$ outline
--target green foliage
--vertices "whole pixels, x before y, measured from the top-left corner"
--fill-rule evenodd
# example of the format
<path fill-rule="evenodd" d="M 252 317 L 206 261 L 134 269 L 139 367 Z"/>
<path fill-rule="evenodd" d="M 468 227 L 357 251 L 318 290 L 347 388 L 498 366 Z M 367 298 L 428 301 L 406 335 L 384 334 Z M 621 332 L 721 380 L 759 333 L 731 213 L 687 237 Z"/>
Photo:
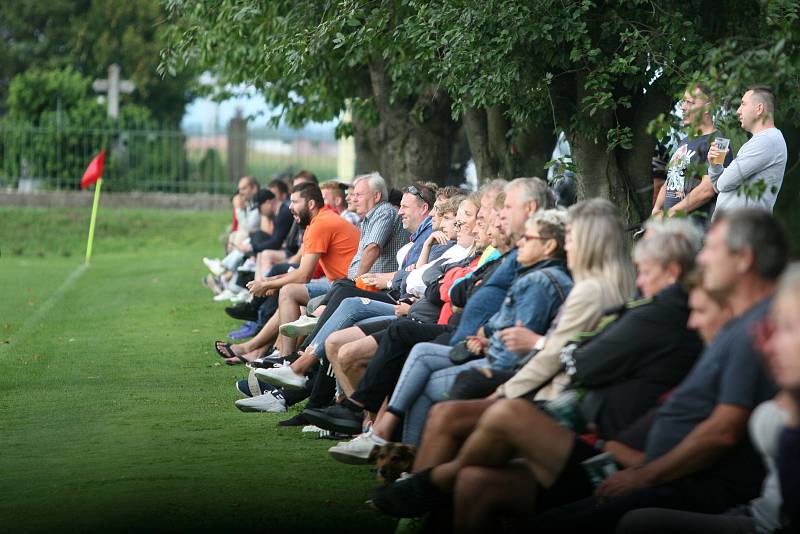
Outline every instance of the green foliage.
<path fill-rule="evenodd" d="M 3 36 L 3 44 L 0 48 L 0 113 L 7 99 L 11 81 L 16 76 L 31 69 L 41 72 L 51 70 L 64 72 L 71 69 L 90 79 L 106 78 L 108 66 L 112 63 L 120 64 L 122 77 L 133 81 L 137 88 L 133 94 L 121 96 L 122 109 L 129 103 L 136 103 L 149 109 L 160 122 L 176 125 L 182 117 L 185 105 L 195 96 L 194 79 L 198 71 L 191 66 L 175 77 L 161 78 L 157 71 L 160 50 L 165 44 L 164 12 L 158 0 L 140 0 L 133 2 L 126 0 L 47 0 L 32 2 L 25 0 L 6 0 L 0 4 L 0 32 Z"/>
<path fill-rule="evenodd" d="M 13 78 L 10 84 L 7 102 L 7 108 L 11 118 L 36 121 L 44 112 L 60 109 L 70 110 L 79 106 L 87 99 L 90 81 L 70 67 L 57 70 L 41 70 L 33 68 Z"/>
<path fill-rule="evenodd" d="M 5 141 L 0 146 L 0 181 L 12 186 L 11 179 L 18 177 L 55 180 L 54 186 L 77 187 L 89 161 L 102 149 L 108 150 L 104 176 L 108 189 L 121 191 L 156 189 L 164 190 L 166 184 L 174 185 L 187 177 L 182 135 L 176 139 L 173 132 L 161 132 L 149 109 L 135 104 L 122 106 L 117 122 L 108 118 L 106 108 L 88 94 L 89 80 L 70 68 L 58 71 L 28 71 L 12 80 L 9 96 L 10 116 L 0 119 L 0 133 Z M 63 95 L 65 106 L 53 107 L 52 102 Z"/>

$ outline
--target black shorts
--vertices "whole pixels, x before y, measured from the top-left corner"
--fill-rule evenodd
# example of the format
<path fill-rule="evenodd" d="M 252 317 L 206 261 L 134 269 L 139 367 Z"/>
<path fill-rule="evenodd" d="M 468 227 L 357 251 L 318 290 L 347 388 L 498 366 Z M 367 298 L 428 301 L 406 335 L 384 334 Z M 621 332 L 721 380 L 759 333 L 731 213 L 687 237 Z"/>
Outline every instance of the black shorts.
<path fill-rule="evenodd" d="M 584 461 L 603 452 L 591 446 L 579 438 L 575 437 L 570 455 L 563 469 L 551 487 L 544 489 L 539 498 L 538 505 L 539 512 L 591 496 L 594 491 L 594 487 L 582 465 Z"/>
<path fill-rule="evenodd" d="M 377 321 L 372 322 L 362 325 L 355 325 L 367 336 L 373 335 L 375 334 L 384 331 L 389 325 L 395 321 L 395 319 L 385 319 L 387 320 Z"/>

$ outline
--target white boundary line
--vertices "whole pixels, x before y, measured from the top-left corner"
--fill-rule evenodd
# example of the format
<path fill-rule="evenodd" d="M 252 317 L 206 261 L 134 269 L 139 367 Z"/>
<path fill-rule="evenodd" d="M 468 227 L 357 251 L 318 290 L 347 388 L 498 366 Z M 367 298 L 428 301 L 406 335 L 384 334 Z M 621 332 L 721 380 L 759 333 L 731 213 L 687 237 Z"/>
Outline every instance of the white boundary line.
<path fill-rule="evenodd" d="M 0 354 L 4 353 L 14 346 L 15 342 L 25 335 L 39 323 L 55 304 L 88 267 L 86 264 L 81 264 L 71 273 L 57 290 L 51 294 L 47 301 L 31 316 L 27 319 L 17 331 L 9 338 L 7 343 L 0 344 Z"/>

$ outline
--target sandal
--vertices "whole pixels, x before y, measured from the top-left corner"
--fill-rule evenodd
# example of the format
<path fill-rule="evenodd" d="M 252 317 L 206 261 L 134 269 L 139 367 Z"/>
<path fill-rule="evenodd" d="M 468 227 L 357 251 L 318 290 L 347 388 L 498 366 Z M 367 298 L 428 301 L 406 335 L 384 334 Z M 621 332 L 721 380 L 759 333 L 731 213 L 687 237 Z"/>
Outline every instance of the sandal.
<path fill-rule="evenodd" d="M 232 349 L 232 344 L 222 341 L 218 340 L 214 342 L 214 348 L 217 354 L 221 357 L 227 359 L 234 358 L 238 357 Z"/>
<path fill-rule="evenodd" d="M 233 365 L 246 364 L 250 362 L 250 361 L 240 355 L 234 355 L 234 356 L 230 358 L 226 358 L 225 361 L 226 365 Z"/>

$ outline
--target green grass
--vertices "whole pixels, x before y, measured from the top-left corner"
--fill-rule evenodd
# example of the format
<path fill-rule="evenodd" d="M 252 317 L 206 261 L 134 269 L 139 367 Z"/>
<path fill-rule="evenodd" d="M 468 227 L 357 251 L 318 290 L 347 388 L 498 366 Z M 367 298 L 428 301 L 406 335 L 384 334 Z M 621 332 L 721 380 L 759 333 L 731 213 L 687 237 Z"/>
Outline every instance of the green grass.
<path fill-rule="evenodd" d="M 321 530 L 387 532 L 395 526 L 363 505 L 368 491 L 374 482 L 368 468 L 337 464 L 325 452 L 332 442 L 300 434 L 299 429 L 278 429 L 275 425 L 285 415 L 243 414 L 234 408 L 234 380 L 245 376 L 244 369 L 221 366 L 210 345 L 235 326 L 199 281 L 204 272 L 200 257 L 218 252 L 217 236 L 227 221 L 227 213 L 142 210 L 102 211 L 93 262 L 59 297 L 58 288 L 81 263 L 88 215 L 81 210 L 39 210 L 1 209 L 0 276 L 0 416 L 0 532 L 184 531 L 303 532 Z"/>

